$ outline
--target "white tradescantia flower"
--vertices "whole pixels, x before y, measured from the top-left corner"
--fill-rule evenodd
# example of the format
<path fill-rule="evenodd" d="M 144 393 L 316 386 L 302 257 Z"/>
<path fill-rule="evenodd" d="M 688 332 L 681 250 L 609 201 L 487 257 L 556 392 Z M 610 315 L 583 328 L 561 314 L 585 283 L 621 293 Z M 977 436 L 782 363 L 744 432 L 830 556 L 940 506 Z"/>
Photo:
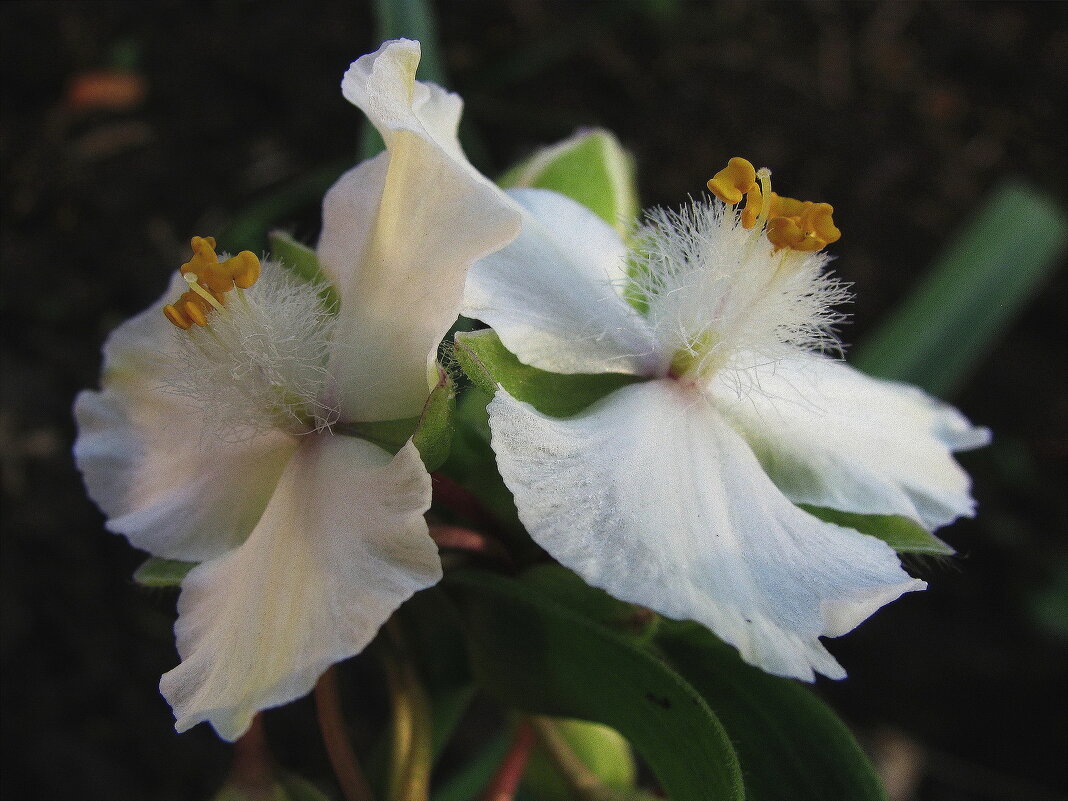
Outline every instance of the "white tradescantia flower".
<path fill-rule="evenodd" d="M 456 317 L 468 265 L 515 238 L 521 225 L 518 212 L 466 162 L 456 139 L 461 100 L 436 86 L 416 83 L 419 43 L 399 39 L 354 62 L 342 81 L 344 95 L 364 111 L 384 137 L 388 150 L 343 176 L 324 199 L 324 227 L 318 257 L 341 301 L 335 310 L 325 307 L 320 284 L 298 281 L 276 263 L 262 264 L 248 251 L 219 263 L 211 238 L 193 238 L 194 255 L 159 302 L 115 331 L 104 347 L 103 390 L 82 392 L 74 409 L 80 427 L 74 453 L 91 495 L 109 517 L 107 527 L 157 557 L 200 562 L 183 580 L 175 635 L 182 663 L 162 677 L 161 690 L 174 709 L 179 732 L 206 720 L 227 740 L 241 736 L 257 711 L 307 694 L 325 668 L 362 650 L 393 611 L 414 592 L 438 582 L 442 567 L 422 514 L 430 507 L 431 480 L 411 440 L 393 456 L 366 440 L 332 433 L 332 425 L 417 416 L 429 394 L 428 375 L 440 340 Z"/>
<path fill-rule="evenodd" d="M 697 202 L 680 212 L 651 212 L 629 252 L 613 228 L 579 205 L 550 191 L 515 190 L 510 195 L 526 209 L 523 231 L 513 244 L 475 264 L 468 275 L 464 313 L 490 324 L 508 349 L 527 365 L 562 374 L 625 373 L 645 379 L 616 390 L 571 418 L 551 418 L 499 388 L 487 410 L 499 469 L 533 538 L 561 563 L 618 598 L 647 606 L 671 618 L 697 620 L 737 648 L 745 660 L 775 674 L 813 680 L 815 671 L 839 679 L 845 672 L 817 638 L 845 634 L 898 595 L 927 586 L 904 572 L 894 551 L 882 540 L 817 519 L 796 503 L 857 513 L 906 516 L 932 529 L 975 511 L 968 478 L 950 454 L 987 443 L 989 432 L 972 426 L 957 411 L 906 385 L 869 378 L 822 352 L 837 348 L 831 328 L 840 318 L 831 308 L 848 297 L 844 287 L 825 272 L 823 246 L 839 237 L 826 204 L 802 203 L 770 194 L 770 175 L 737 158 L 709 184 L 720 200 Z M 745 210 L 731 208 L 749 193 Z"/>

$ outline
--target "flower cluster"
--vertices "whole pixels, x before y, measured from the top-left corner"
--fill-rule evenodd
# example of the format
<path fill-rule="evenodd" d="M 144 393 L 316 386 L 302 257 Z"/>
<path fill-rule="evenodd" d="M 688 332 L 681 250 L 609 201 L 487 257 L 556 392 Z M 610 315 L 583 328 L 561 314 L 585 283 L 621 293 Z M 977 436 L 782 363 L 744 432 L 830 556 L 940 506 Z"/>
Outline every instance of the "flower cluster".
<path fill-rule="evenodd" d="M 214 239 L 194 237 L 193 253 L 157 304 L 117 329 L 106 343 L 102 389 L 78 397 L 76 457 L 90 493 L 109 518 L 108 527 L 155 556 L 200 563 L 183 580 L 176 634 L 181 663 L 160 682 L 181 730 L 207 720 L 228 740 L 243 734 L 256 711 L 303 696 L 327 667 L 362 650 L 401 602 L 442 577 L 441 563 L 423 516 L 432 501 L 429 475 L 411 439 L 394 453 L 347 433 L 367 424 L 419 417 L 437 375 L 436 350 L 459 312 L 488 324 L 521 364 L 567 375 L 622 374 L 634 379 L 568 418 L 549 416 L 499 386 L 487 409 L 497 465 L 531 537 L 557 561 L 617 598 L 704 625 L 765 671 L 804 679 L 845 674 L 818 638 L 847 633 L 888 601 L 927 585 L 907 574 L 886 542 L 812 514 L 813 508 L 906 517 L 932 530 L 974 510 L 968 479 L 951 454 L 986 443 L 989 434 L 915 388 L 867 377 L 838 360 L 834 329 L 847 288 L 827 272 L 826 245 L 840 238 L 829 207 L 773 194 L 769 172 L 736 157 L 708 183 L 716 198 L 649 213 L 628 239 L 575 200 L 544 190 L 501 191 L 473 169 L 456 140 L 461 100 L 436 86 L 415 82 L 419 44 L 399 39 L 354 62 L 342 80 L 343 95 L 369 115 L 387 149 L 341 177 L 324 199 L 318 280 L 297 276 L 287 265 L 245 253 L 219 258 Z"/>

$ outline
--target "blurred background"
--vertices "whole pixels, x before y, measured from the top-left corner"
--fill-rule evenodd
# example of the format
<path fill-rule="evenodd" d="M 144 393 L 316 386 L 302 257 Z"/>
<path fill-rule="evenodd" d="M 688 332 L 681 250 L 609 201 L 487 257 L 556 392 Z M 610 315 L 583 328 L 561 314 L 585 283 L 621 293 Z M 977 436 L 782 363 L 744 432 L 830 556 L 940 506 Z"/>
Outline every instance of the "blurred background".
<path fill-rule="evenodd" d="M 370 3 L 353 0 L 309 4 L 220 0 L 216 2 L 6 2 L 1 5 L 2 360 L 0 396 L 2 491 L 3 797 L 15 799 L 180 799 L 209 797 L 227 771 L 230 749 L 203 726 L 179 737 L 155 684 L 176 661 L 172 632 L 174 594 L 138 588 L 129 577 L 144 556 L 106 531 L 71 462 L 73 396 L 98 381 L 99 348 L 109 330 L 156 299 L 194 234 L 219 236 L 229 246 L 262 249 L 264 228 L 277 224 L 314 243 L 322 192 L 360 153 L 361 115 L 340 96 L 339 79 L 352 59 L 379 46 Z M 843 239 L 833 247 L 836 268 L 858 294 L 842 338 L 856 344 L 878 329 L 1006 180 L 1025 180 L 1024 198 L 1066 199 L 1068 5 L 1061 3 L 672 2 L 668 0 L 439 0 L 439 66 L 466 103 L 465 144 L 475 164 L 490 175 L 582 126 L 606 126 L 635 155 L 644 205 L 680 203 L 735 154 L 773 168 L 780 192 L 833 203 Z M 1064 270 L 1029 268 L 1029 205 L 998 217 L 1021 254 L 1008 260 L 1000 280 L 1023 283 L 1026 300 L 989 348 L 943 393 L 972 419 L 996 432 L 994 446 L 961 458 L 974 476 L 980 514 L 939 533 L 960 551 L 954 559 L 910 563 L 931 589 L 901 599 L 831 648 L 851 672 L 847 681 L 818 688 L 856 730 L 900 799 L 1068 799 L 1068 556 L 1065 489 L 1068 425 Z M 308 753 L 306 771 L 324 770 L 313 725 L 273 728 L 280 756 Z M 934 356 L 952 359 L 954 342 L 945 339 Z"/>

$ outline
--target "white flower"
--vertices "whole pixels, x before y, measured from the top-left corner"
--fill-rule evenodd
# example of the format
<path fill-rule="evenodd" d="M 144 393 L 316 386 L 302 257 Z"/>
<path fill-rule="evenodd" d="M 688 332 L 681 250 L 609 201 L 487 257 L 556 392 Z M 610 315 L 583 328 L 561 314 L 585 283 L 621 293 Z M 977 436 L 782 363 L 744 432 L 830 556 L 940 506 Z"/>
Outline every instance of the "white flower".
<path fill-rule="evenodd" d="M 510 194 L 527 210 L 523 232 L 513 244 L 475 264 L 468 276 L 464 313 L 490 324 L 508 349 L 527 365 L 559 373 L 628 373 L 647 379 L 618 389 L 570 419 L 553 419 L 499 388 L 489 407 L 492 442 L 500 469 L 531 536 L 557 560 L 618 598 L 647 606 L 667 616 L 698 621 L 738 648 L 744 659 L 772 673 L 812 680 L 815 671 L 838 679 L 846 674 L 817 638 L 844 634 L 897 596 L 927 586 L 905 574 L 893 549 L 877 538 L 821 521 L 794 504 L 807 504 L 858 513 L 908 516 L 931 529 L 974 511 L 967 478 L 950 453 L 986 443 L 989 432 L 973 427 L 955 410 L 906 385 L 872 379 L 819 351 L 837 348 L 830 328 L 840 317 L 830 307 L 848 297 L 841 285 L 823 271 L 828 259 L 818 249 L 838 236 L 826 204 L 803 204 L 776 196 L 758 219 L 759 193 L 752 167 L 734 202 L 751 188 L 746 212 L 717 201 L 695 203 L 679 213 L 652 212 L 629 253 L 615 231 L 589 211 L 559 194 L 519 189 Z M 624 299 L 636 292 L 647 310 L 642 314 Z"/>
<path fill-rule="evenodd" d="M 366 112 L 386 140 L 387 151 L 345 174 L 326 196 L 319 261 L 341 299 L 335 313 L 323 305 L 317 284 L 297 282 L 276 264 L 265 263 L 256 281 L 257 259 L 247 251 L 219 265 L 211 239 L 193 239 L 195 255 L 158 303 L 114 331 L 106 344 L 101 392 L 83 391 L 74 406 L 80 430 L 74 453 L 91 495 L 109 517 L 107 527 L 155 556 L 201 562 L 183 581 L 176 632 L 181 664 L 163 676 L 160 689 L 174 708 L 179 732 L 205 720 L 230 741 L 243 734 L 256 712 L 307 694 L 325 668 L 362 650 L 397 606 L 441 577 L 440 560 L 422 515 L 430 505 L 430 478 L 411 440 L 393 456 L 367 441 L 331 433 L 331 424 L 418 416 L 429 393 L 428 376 L 440 340 L 456 317 L 469 264 L 510 241 L 519 232 L 519 214 L 467 163 L 455 138 L 462 101 L 438 87 L 415 82 L 419 43 L 399 39 L 354 62 L 342 81 L 344 95 Z"/>

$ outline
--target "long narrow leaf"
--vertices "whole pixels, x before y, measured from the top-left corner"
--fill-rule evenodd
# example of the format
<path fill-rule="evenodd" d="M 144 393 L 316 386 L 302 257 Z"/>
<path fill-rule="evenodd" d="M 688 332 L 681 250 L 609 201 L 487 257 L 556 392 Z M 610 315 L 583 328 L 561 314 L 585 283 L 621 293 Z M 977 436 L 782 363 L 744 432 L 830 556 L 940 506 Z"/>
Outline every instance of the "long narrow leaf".
<path fill-rule="evenodd" d="M 1034 189 L 1018 183 L 1008 183 L 996 191 L 973 222 L 959 236 L 912 293 L 875 334 L 856 349 L 852 363 L 869 374 L 915 383 L 933 394 L 946 398 L 959 388 L 1013 318 L 1055 267 L 1068 239 L 1068 220 L 1063 209 Z"/>

